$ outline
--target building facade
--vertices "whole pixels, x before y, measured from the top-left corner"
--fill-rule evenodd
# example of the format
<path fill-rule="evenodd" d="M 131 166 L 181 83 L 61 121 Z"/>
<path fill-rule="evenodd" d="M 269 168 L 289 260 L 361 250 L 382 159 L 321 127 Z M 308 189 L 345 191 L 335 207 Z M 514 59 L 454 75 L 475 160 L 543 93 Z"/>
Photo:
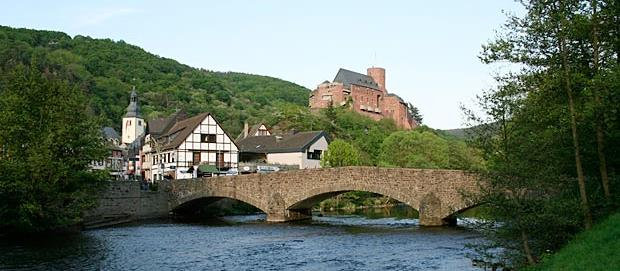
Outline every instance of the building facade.
<path fill-rule="evenodd" d="M 336 75 L 333 82 L 326 81 L 318 85 L 316 89 L 312 92 L 309 101 L 310 108 L 315 109 L 326 108 L 330 106 L 348 106 L 358 113 L 376 120 L 387 118 L 393 119 L 398 127 L 404 129 L 411 129 L 416 128 L 417 124 L 409 112 L 407 103 L 397 95 L 388 93 L 385 82 L 386 82 L 385 69 L 377 67 L 372 67 L 367 69 L 367 74 L 362 74 L 341 68 Z"/>
<path fill-rule="evenodd" d="M 178 113 L 166 119 L 153 121 L 153 131 L 158 130 L 153 134 L 149 133 L 146 137 L 141 156 L 143 161 L 142 166 L 147 181 L 160 180 L 164 178 L 179 179 L 195 178 L 202 175 L 209 174 L 217 175 L 238 167 L 238 148 L 231 138 L 222 128 L 212 115 L 208 113 L 203 113 L 190 118 L 185 118 Z"/>
<path fill-rule="evenodd" d="M 108 153 L 107 157 L 104 160 L 91 162 L 91 169 L 96 170 L 108 170 L 108 171 L 112 180 L 121 180 L 124 178 L 125 166 L 123 156 L 124 148 L 122 148 L 120 142 L 121 136 L 117 133 L 115 129 L 111 127 L 104 127 L 102 130 L 102 135 L 105 142 Z"/>
<path fill-rule="evenodd" d="M 327 149 L 329 142 L 327 135 L 324 131 L 319 131 L 299 132 L 293 131 L 287 134 L 277 135 L 250 135 L 236 142 L 240 150 L 240 161 L 248 163 L 264 163 L 272 165 L 281 165 L 294 166 L 300 169 L 320 168 L 320 160 L 323 152 Z"/>

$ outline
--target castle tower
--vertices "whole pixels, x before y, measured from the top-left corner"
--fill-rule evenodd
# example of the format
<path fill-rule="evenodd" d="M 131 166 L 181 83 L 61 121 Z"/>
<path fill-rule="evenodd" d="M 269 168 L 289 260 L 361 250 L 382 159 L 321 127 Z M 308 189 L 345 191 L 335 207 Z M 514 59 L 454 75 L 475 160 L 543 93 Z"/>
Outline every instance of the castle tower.
<path fill-rule="evenodd" d="M 146 126 L 145 122 L 140 113 L 139 108 L 138 99 L 135 87 L 133 87 L 130 97 L 130 102 L 126 110 L 126 114 L 123 118 L 122 135 L 122 143 L 129 144 L 135 141 L 140 136 L 145 134 Z"/>
<path fill-rule="evenodd" d="M 385 84 L 386 80 L 385 77 L 385 70 L 384 68 L 376 67 L 372 67 L 367 69 L 367 75 L 373 79 L 379 86 L 382 92 L 387 92 Z"/>

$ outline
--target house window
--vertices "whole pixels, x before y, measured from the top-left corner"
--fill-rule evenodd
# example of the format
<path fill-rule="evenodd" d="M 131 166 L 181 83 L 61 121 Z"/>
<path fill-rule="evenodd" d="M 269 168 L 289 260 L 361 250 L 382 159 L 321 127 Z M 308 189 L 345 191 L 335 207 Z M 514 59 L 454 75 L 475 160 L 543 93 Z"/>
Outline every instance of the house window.
<path fill-rule="evenodd" d="M 138 120 L 138 126 L 142 126 L 142 121 L 140 120 Z"/>
<path fill-rule="evenodd" d="M 201 142 L 208 143 L 216 143 L 216 135 L 214 134 L 201 134 Z"/>
<path fill-rule="evenodd" d="M 314 160 L 319 160 L 321 159 L 321 155 L 322 151 L 320 150 L 314 150 L 314 152 L 308 152 L 307 155 L 307 159 Z"/>
<path fill-rule="evenodd" d="M 199 152 L 193 152 L 193 165 L 198 165 L 200 163 L 201 153 Z"/>

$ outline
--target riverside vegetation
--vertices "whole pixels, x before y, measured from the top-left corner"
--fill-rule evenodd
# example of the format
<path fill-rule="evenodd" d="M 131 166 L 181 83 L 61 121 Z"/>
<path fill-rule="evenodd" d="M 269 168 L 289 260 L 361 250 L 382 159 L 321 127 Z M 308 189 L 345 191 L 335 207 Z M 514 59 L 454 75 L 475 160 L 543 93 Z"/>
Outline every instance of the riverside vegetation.
<path fill-rule="evenodd" d="M 480 107 L 485 114 L 481 117 L 466 109 L 475 128 L 472 143 L 482 151 L 487 164 L 486 170 L 482 171 L 486 185 L 482 187 L 484 193 L 475 200 L 487 203 L 489 219 L 477 226 L 487 234 L 487 242 L 475 245 L 479 257 L 488 261 L 515 268 L 540 264 L 563 270 L 618 270 L 617 251 L 611 246 L 590 247 L 596 251 L 586 252 L 569 247 L 548 263 L 549 256 L 574 239 L 575 234 L 585 230 L 584 236 L 602 234 L 618 240 L 618 232 L 605 225 L 591 233 L 587 232 L 594 224 L 617 212 L 620 201 L 620 155 L 620 75 L 620 1 L 614 0 L 523 0 L 525 13 L 521 16 L 508 15 L 508 20 L 495 39 L 484 45 L 480 58 L 484 63 L 512 62 L 519 70 L 498 75 L 498 87 L 487 91 L 479 97 Z M 588 255 L 594 256 L 583 265 L 570 258 L 580 259 Z M 610 264 L 604 267 L 594 262 Z"/>

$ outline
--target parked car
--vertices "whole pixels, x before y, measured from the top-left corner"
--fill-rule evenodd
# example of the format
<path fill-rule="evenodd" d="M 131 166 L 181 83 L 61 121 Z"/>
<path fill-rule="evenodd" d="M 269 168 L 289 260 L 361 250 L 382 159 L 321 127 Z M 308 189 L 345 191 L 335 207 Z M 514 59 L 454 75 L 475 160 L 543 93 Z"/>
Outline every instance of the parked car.
<path fill-rule="evenodd" d="M 276 166 L 257 166 L 257 173 L 264 173 L 275 172 L 280 171 L 280 168 Z"/>
<path fill-rule="evenodd" d="M 226 177 L 227 176 L 232 176 L 239 175 L 238 169 L 236 168 L 232 168 L 225 172 Z"/>

